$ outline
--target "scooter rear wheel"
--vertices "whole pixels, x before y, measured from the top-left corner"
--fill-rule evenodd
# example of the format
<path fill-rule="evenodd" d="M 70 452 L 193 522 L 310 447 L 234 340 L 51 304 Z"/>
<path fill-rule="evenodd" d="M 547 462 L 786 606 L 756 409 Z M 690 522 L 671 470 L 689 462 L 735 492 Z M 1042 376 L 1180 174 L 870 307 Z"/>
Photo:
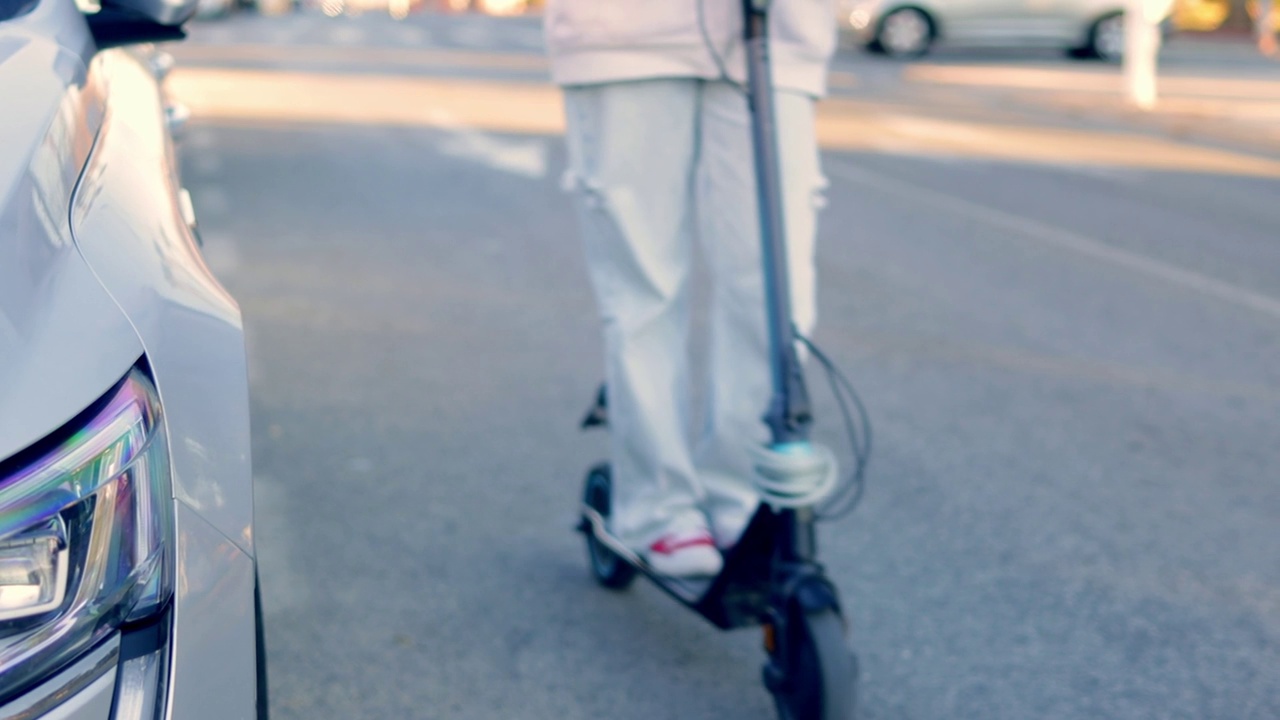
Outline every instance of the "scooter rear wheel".
<path fill-rule="evenodd" d="M 634 579 L 637 573 L 637 569 L 620 557 L 597 539 L 593 532 L 587 530 L 586 537 L 589 564 L 593 575 L 602 586 L 616 590 L 626 589 Z M 584 503 L 607 520 L 610 516 L 611 504 L 611 473 L 608 464 L 600 464 L 590 470 L 585 480 Z"/>
<path fill-rule="evenodd" d="M 807 613 L 797 609 L 788 625 L 787 654 L 789 661 L 782 686 L 774 691 L 774 699 L 780 720 L 852 720 L 854 716 L 855 686 L 857 674 L 856 659 L 846 644 L 843 621 L 833 608 Z"/>

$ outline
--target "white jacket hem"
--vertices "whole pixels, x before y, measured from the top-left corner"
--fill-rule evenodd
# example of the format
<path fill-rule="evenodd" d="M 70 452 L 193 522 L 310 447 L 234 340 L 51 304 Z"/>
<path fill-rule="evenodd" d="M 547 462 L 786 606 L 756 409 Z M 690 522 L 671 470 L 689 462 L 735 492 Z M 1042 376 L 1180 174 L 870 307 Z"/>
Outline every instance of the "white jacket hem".
<path fill-rule="evenodd" d="M 665 48 L 649 50 L 601 49 L 577 49 L 555 53 L 551 62 L 553 83 L 563 86 L 575 86 L 669 78 L 714 80 L 723 78 L 719 65 L 706 52 L 676 51 Z M 805 60 L 794 57 L 795 53 L 784 46 L 774 48 L 773 78 L 775 89 L 800 93 L 816 97 L 825 96 L 827 73 L 825 60 Z M 739 84 L 746 83 L 741 73 L 742 60 L 730 57 L 725 64 L 736 71 L 727 79 Z"/>

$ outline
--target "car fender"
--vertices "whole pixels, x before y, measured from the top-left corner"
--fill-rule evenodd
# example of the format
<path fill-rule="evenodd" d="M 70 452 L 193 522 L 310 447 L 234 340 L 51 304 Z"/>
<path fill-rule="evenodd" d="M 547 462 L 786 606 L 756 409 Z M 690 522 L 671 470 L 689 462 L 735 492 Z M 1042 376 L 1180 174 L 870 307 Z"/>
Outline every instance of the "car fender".
<path fill-rule="evenodd" d="M 208 269 L 182 211 L 171 143 L 165 125 L 163 97 L 152 73 L 124 50 L 99 52 L 90 66 L 90 76 L 108 85 L 105 117 L 72 203 L 72 233 L 83 255 L 132 323 L 148 358 L 165 412 L 176 496 L 248 554 L 253 555 L 253 508 L 247 374 L 242 319 L 237 305 Z"/>

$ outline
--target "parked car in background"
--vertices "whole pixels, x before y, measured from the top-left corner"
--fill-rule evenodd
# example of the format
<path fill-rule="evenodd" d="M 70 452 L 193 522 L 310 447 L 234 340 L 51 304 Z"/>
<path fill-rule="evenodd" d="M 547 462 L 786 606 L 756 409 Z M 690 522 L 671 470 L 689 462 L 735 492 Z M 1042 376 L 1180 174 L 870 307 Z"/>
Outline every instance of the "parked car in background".
<path fill-rule="evenodd" d="M 858 45 L 874 53 L 903 58 L 921 57 L 938 45 L 964 47 L 1038 47 L 1061 48 L 1076 57 L 1117 61 L 1124 52 L 1124 0 L 842 0 L 838 8 L 841 28 Z"/>
<path fill-rule="evenodd" d="M 380 14 L 385 13 L 397 20 L 403 20 L 412 12 L 419 11 L 423 5 L 423 0 L 309 0 L 310 4 L 329 17 L 350 16 L 359 16 L 366 13 Z M 281 14 L 281 12 L 272 12 L 267 9 L 271 4 L 279 5 L 292 0 L 258 0 L 260 11 L 266 14 Z"/>
<path fill-rule="evenodd" d="M 176 37 L 195 0 L 117 0 L 86 17 L 72 0 L 1 0 L 0 5 L 0 407 L 0 717 L 59 720 L 224 720 L 266 717 L 265 659 L 255 557 L 245 349 L 239 308 L 207 269 L 198 247 L 189 197 L 182 191 L 168 127 L 172 117 L 156 77 L 168 64 L 123 44 Z"/>
<path fill-rule="evenodd" d="M 475 12 L 488 15 L 499 16 L 513 16 L 541 10 L 545 4 L 545 0 L 438 0 L 440 9 L 450 12 Z"/>
<path fill-rule="evenodd" d="M 207 20 L 221 18 L 228 16 L 239 6 L 237 0 L 197 0 L 197 7 L 195 15 L 196 19 Z"/>

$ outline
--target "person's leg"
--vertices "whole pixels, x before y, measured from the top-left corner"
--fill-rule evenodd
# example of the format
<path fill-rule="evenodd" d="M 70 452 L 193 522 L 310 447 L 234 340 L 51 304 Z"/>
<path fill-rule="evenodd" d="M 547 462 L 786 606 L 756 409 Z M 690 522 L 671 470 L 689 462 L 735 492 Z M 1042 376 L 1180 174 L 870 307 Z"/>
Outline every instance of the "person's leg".
<path fill-rule="evenodd" d="M 589 270 L 603 320 L 614 492 L 611 529 L 621 540 L 643 552 L 673 532 L 675 539 L 658 547 L 681 549 L 692 533 L 705 535 L 705 519 L 699 508 L 701 498 L 692 463 L 688 427 L 688 280 L 692 265 L 691 226 L 698 82 L 690 80 L 660 80 L 606 84 L 565 89 L 571 179 L 580 215 Z M 692 566 L 668 567 L 674 575 L 718 571 L 719 557 L 709 544 L 693 554 Z M 650 558 L 659 572 L 662 558 Z"/>
<path fill-rule="evenodd" d="M 1273 0 L 1259 0 L 1258 16 L 1255 26 L 1259 50 L 1265 55 L 1271 56 L 1277 54 L 1277 45 L 1274 15 L 1275 9 Z"/>
<path fill-rule="evenodd" d="M 724 82 L 707 86 L 702 110 L 700 162 L 697 191 L 699 222 L 705 250 L 713 276 L 707 413 L 696 455 L 699 478 L 708 497 L 704 504 L 718 542 L 723 548 L 735 541 L 759 502 L 753 487 L 748 446 L 770 440 L 762 418 L 771 393 L 761 242 L 757 212 L 755 170 L 748 108 L 743 90 Z M 809 334 L 816 320 L 814 253 L 816 214 L 826 182 L 820 171 L 811 96 L 778 91 L 776 101 L 793 315 L 800 332 Z"/>

